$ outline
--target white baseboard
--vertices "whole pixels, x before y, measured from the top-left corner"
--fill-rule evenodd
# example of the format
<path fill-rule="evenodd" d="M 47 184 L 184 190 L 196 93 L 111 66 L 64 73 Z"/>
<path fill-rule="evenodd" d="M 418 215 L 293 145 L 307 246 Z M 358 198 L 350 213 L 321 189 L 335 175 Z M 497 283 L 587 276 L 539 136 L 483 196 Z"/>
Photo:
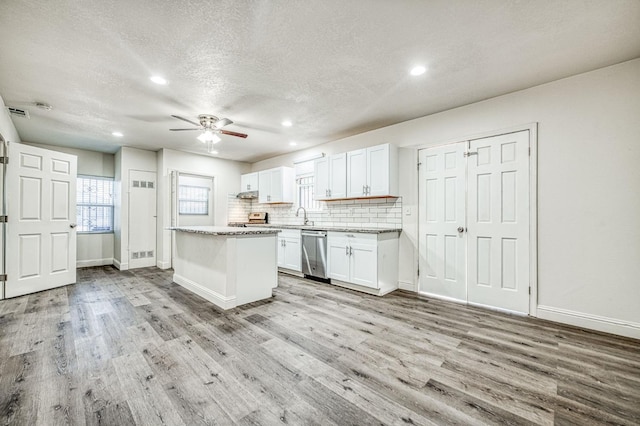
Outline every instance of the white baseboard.
<path fill-rule="evenodd" d="M 113 265 L 118 269 L 122 271 L 124 270 L 128 270 L 128 263 L 122 263 L 118 260 L 114 258 L 113 261 Z"/>
<path fill-rule="evenodd" d="M 302 278 L 304 278 L 304 274 L 301 272 L 285 268 L 278 267 L 278 272 L 283 273 L 294 276 Z"/>
<path fill-rule="evenodd" d="M 398 281 L 399 287 L 399 289 L 413 292 L 417 292 L 417 289 L 414 283 L 405 281 Z"/>
<path fill-rule="evenodd" d="M 640 339 L 640 323 L 636 323 L 628 321 L 578 312 L 542 305 L 537 305 L 537 317 L 541 319 L 572 325 L 580 327 L 633 338 Z"/>
<path fill-rule="evenodd" d="M 112 258 L 105 258 L 103 259 L 96 259 L 82 260 L 78 260 L 76 263 L 76 268 L 90 267 L 97 266 L 101 266 L 110 265 L 114 264 L 114 259 Z"/>
<path fill-rule="evenodd" d="M 226 297 L 216 292 L 206 288 L 199 284 L 180 275 L 174 273 L 173 277 L 173 281 L 214 304 L 219 307 L 226 310 L 237 306 L 236 300 L 236 296 Z"/>
<path fill-rule="evenodd" d="M 157 267 L 161 269 L 169 269 L 171 266 L 171 262 L 165 261 L 157 261 L 156 264 Z"/>
<path fill-rule="evenodd" d="M 436 299 L 462 304 L 467 305 L 467 301 L 451 297 L 430 293 L 428 292 L 418 291 L 419 295 L 431 298 Z"/>

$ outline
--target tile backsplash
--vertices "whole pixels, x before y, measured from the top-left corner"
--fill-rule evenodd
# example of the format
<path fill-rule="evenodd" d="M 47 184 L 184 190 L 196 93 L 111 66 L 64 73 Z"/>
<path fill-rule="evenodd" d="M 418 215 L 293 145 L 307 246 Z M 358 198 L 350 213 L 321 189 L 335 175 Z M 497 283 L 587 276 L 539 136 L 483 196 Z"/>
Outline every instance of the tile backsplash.
<path fill-rule="evenodd" d="M 320 202 L 321 209 L 307 212 L 308 219 L 316 226 L 366 228 L 402 228 L 402 197 L 397 198 L 359 199 L 338 201 Z M 260 212 L 264 211 L 269 214 L 269 224 L 297 225 L 303 223 L 302 210 L 300 218 L 295 216 L 298 206 L 294 204 L 260 204 L 257 200 L 239 199 L 233 194 L 228 195 L 228 222 L 246 222 L 249 212 Z"/>

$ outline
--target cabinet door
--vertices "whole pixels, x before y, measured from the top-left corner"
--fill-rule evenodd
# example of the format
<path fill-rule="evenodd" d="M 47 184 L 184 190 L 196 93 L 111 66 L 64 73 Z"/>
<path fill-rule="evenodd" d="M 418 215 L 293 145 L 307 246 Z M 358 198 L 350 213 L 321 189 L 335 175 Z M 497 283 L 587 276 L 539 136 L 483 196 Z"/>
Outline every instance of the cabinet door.
<path fill-rule="evenodd" d="M 358 241 L 353 239 L 350 243 L 350 278 L 349 282 L 355 284 L 373 288 L 378 288 L 377 271 L 377 245 L 370 242 L 364 244 L 356 242 Z"/>
<path fill-rule="evenodd" d="M 271 194 L 271 173 L 270 169 L 265 171 L 261 171 L 258 176 L 259 198 L 259 203 L 265 203 L 269 202 L 269 197 Z"/>
<path fill-rule="evenodd" d="M 367 149 L 367 174 L 368 196 L 384 196 L 389 195 L 389 176 L 390 172 L 389 167 L 389 144 L 372 147 Z"/>
<path fill-rule="evenodd" d="M 329 172 L 329 167 L 330 163 L 328 157 L 325 157 L 315 160 L 314 165 L 314 184 L 315 200 L 323 200 L 329 198 L 330 179 Z"/>
<path fill-rule="evenodd" d="M 360 149 L 362 150 L 351 151 L 347 153 L 347 197 L 361 197 L 365 196 L 365 188 L 367 184 L 367 149 Z"/>
<path fill-rule="evenodd" d="M 281 167 L 276 169 L 272 169 L 270 175 L 271 180 L 270 185 L 270 189 L 271 187 L 269 202 L 283 202 L 283 171 Z"/>
<path fill-rule="evenodd" d="M 240 192 L 250 191 L 258 191 L 258 173 L 250 173 L 241 175 L 241 187 Z"/>
<path fill-rule="evenodd" d="M 328 278 L 344 281 L 349 281 L 349 261 L 347 240 L 340 238 L 333 239 L 329 237 L 328 242 Z"/>
<path fill-rule="evenodd" d="M 284 263 L 283 267 L 289 269 L 300 272 L 301 270 L 301 240 L 296 238 L 285 238 L 284 255 Z"/>
<path fill-rule="evenodd" d="M 330 166 L 329 168 L 330 172 L 328 177 L 329 181 L 329 189 L 330 191 L 329 196 L 334 199 L 339 198 L 347 198 L 347 193 L 346 189 L 347 185 L 347 156 L 346 152 L 341 154 L 333 155 L 330 158 Z"/>
<path fill-rule="evenodd" d="M 278 240 L 277 245 L 278 243 L 277 252 L 277 261 L 278 267 L 286 267 L 285 264 L 286 255 L 285 248 L 285 238 L 279 237 L 278 236 Z"/>

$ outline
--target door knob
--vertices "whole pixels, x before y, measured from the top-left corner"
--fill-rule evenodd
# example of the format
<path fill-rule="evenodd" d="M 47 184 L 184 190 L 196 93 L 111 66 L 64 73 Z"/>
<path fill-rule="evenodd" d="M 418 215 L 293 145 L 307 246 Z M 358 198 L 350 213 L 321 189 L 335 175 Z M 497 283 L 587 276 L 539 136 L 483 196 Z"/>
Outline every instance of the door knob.
<path fill-rule="evenodd" d="M 463 227 L 458 227 L 457 230 L 459 233 L 462 233 L 466 231 L 467 230 Z"/>
<path fill-rule="evenodd" d="M 70 223 L 70 228 L 72 228 L 72 229 L 77 227 L 77 224 L 73 223 L 71 225 Z"/>

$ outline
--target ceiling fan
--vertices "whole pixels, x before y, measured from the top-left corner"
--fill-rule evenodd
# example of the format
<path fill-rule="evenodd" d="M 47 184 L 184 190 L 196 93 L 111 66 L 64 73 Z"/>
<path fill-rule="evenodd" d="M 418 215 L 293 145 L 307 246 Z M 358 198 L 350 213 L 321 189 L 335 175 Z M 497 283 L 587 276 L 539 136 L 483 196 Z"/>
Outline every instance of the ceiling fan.
<path fill-rule="evenodd" d="M 222 134 L 244 138 L 247 138 L 247 134 L 224 130 L 221 128 L 234 122 L 227 118 L 219 118 L 215 116 L 207 114 L 198 115 L 199 123 L 177 115 L 172 115 L 172 117 L 192 124 L 197 127 L 193 128 L 169 129 L 171 131 L 191 131 L 196 130 L 204 132 L 197 138 L 204 143 L 212 143 L 214 144 L 220 141 L 218 134 Z"/>

